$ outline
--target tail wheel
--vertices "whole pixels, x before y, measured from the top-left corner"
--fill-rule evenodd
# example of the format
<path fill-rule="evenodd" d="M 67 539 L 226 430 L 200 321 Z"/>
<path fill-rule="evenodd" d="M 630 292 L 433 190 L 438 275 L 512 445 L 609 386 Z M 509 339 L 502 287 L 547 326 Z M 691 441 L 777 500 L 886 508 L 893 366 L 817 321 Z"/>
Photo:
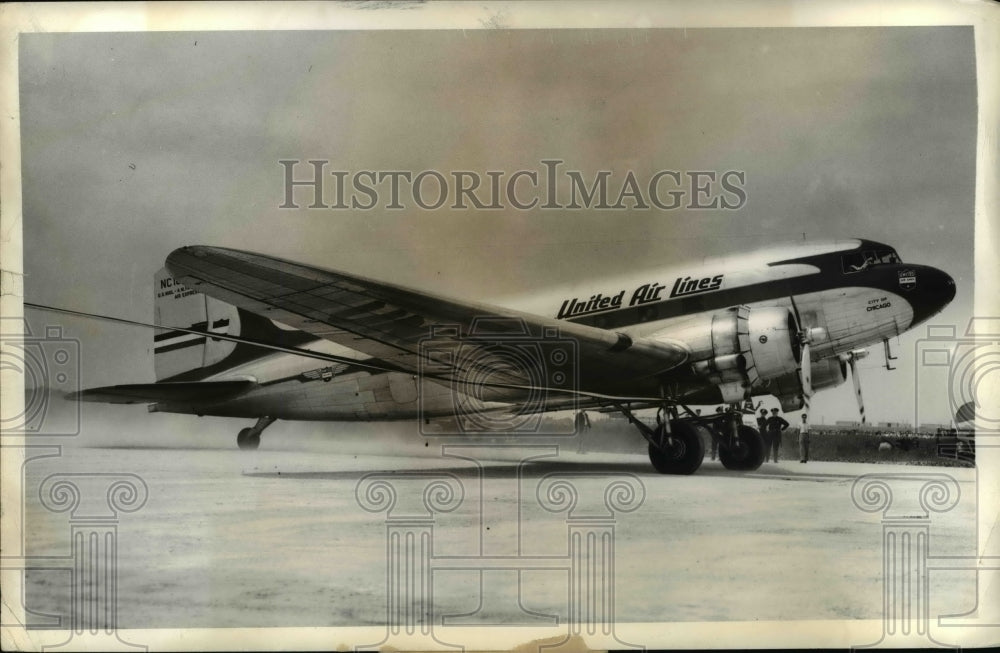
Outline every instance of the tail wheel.
<path fill-rule="evenodd" d="M 760 468 L 766 454 L 763 438 L 757 430 L 742 424 L 738 429 L 738 437 L 734 443 L 731 437 L 722 436 L 719 450 L 719 459 L 727 469 L 738 471 L 752 471 Z"/>
<path fill-rule="evenodd" d="M 671 434 L 665 434 L 663 425 L 658 426 L 656 430 L 656 439 L 663 443 L 662 448 L 650 443 L 649 448 L 649 457 L 655 469 L 662 474 L 689 475 L 694 473 L 700 466 L 704 457 L 704 444 L 697 429 L 690 423 L 679 420 L 674 420 L 670 422 Z"/>
<path fill-rule="evenodd" d="M 254 450 L 258 448 L 260 444 L 260 433 L 255 433 L 252 428 L 245 428 L 239 431 L 237 438 L 238 447 L 242 450 Z"/>

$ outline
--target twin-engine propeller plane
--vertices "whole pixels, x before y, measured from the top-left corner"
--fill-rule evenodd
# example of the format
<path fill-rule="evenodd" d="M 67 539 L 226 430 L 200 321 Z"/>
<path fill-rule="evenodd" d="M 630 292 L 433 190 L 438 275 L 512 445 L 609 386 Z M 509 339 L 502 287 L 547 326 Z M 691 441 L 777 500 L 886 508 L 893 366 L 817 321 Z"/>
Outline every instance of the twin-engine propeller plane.
<path fill-rule="evenodd" d="M 761 434 L 740 419 L 752 396 L 775 395 L 786 412 L 806 407 L 813 391 L 843 384 L 850 365 L 862 416 L 863 406 L 855 360 L 866 353 L 865 346 L 887 341 L 938 313 L 956 294 L 950 275 L 928 266 L 904 263 L 889 245 L 856 239 L 796 244 L 576 288 L 557 296 L 522 298 L 518 306 L 502 307 L 451 299 L 381 281 L 248 252 L 205 246 L 182 247 L 170 253 L 155 282 L 154 364 L 157 382 L 86 389 L 71 396 L 82 401 L 149 404 L 149 411 L 254 418 L 256 423 L 238 434 L 240 448 L 257 448 L 263 430 L 277 419 L 348 421 L 434 419 L 457 415 L 530 414 L 587 408 L 622 411 L 649 442 L 649 459 L 660 473 L 691 474 L 703 463 L 705 429 L 717 429 L 721 460 L 728 469 L 756 470 L 765 456 Z M 729 421 L 699 417 L 689 405 L 729 404 Z M 655 428 L 634 417 L 634 409 L 658 407 Z"/>

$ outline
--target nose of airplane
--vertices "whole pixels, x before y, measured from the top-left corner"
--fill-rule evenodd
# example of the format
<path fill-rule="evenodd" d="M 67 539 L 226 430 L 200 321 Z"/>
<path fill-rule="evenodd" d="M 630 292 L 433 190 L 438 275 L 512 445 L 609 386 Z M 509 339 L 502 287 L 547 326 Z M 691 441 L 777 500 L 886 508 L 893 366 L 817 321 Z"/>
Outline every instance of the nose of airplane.
<path fill-rule="evenodd" d="M 954 299 L 956 292 L 956 286 L 953 278 L 944 271 L 928 266 L 913 266 L 912 275 L 909 279 L 901 271 L 900 284 L 905 289 L 906 284 L 913 283 L 912 290 L 904 295 L 911 303 L 914 313 L 912 326 L 925 321 L 939 312 Z"/>

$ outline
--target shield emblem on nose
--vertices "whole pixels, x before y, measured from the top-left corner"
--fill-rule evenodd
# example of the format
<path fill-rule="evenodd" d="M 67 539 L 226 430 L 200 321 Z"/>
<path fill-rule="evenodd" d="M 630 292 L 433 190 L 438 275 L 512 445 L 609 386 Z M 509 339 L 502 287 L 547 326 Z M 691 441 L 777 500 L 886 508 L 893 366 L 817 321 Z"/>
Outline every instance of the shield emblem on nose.
<path fill-rule="evenodd" d="M 910 269 L 898 270 L 898 279 L 900 288 L 907 291 L 912 290 L 916 285 L 916 275 L 914 270 Z"/>

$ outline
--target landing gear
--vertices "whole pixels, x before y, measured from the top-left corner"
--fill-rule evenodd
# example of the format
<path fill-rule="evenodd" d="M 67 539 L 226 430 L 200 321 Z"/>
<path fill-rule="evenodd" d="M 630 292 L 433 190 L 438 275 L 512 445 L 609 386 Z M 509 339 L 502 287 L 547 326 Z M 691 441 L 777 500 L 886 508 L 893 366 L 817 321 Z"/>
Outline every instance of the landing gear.
<path fill-rule="evenodd" d="M 272 417 L 261 417 L 253 427 L 245 428 L 239 431 L 237 438 L 237 444 L 240 450 L 255 450 L 259 447 L 263 430 L 277 419 Z"/>
<path fill-rule="evenodd" d="M 766 454 L 763 438 L 757 430 L 745 425 L 739 425 L 736 434 L 724 435 L 720 438 L 719 459 L 726 468 L 735 471 L 752 471 L 760 468 Z"/>
<path fill-rule="evenodd" d="M 253 450 L 258 448 L 260 443 L 260 433 L 253 433 L 253 429 L 248 427 L 240 430 L 237 437 L 237 441 L 238 447 L 242 450 Z"/>
<path fill-rule="evenodd" d="M 664 474 L 687 475 L 693 474 L 701 465 L 704 457 L 704 444 L 700 434 L 695 426 L 689 422 L 677 419 L 670 421 L 670 432 L 666 432 L 665 424 L 658 425 L 654 432 L 656 441 L 650 441 L 648 450 L 651 463 L 657 471 Z"/>
<path fill-rule="evenodd" d="M 621 411 L 649 443 L 649 454 L 650 460 L 656 470 L 664 474 L 687 475 L 693 474 L 700 466 L 704 457 L 704 444 L 698 426 L 687 420 L 676 418 L 676 409 L 668 406 L 668 411 L 675 417 L 665 424 L 658 415 L 657 419 L 658 423 L 655 429 L 635 417 L 629 408 L 621 404 L 615 404 L 616 408 Z"/>

